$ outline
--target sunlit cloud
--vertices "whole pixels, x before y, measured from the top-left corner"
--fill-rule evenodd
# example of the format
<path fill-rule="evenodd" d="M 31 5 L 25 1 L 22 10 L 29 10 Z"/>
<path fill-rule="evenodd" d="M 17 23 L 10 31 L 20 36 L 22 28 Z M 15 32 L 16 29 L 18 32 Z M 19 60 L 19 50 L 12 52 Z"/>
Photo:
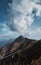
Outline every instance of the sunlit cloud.
<path fill-rule="evenodd" d="M 10 11 L 9 11 L 9 20 L 8 21 L 7 24 L 12 31 L 16 31 L 17 33 L 19 33 L 28 37 L 29 36 L 30 38 L 34 38 L 37 39 L 37 36 L 40 36 L 40 32 L 41 32 L 41 30 L 40 27 L 37 28 L 36 26 L 36 29 L 33 30 L 31 30 L 31 28 L 33 29 L 33 27 L 32 26 L 35 21 L 35 17 L 38 17 L 37 20 L 41 17 L 41 5 L 40 5 L 40 0 L 22 0 L 20 1 L 20 0 L 12 0 L 12 3 L 9 3 L 9 6 L 10 6 Z M 40 28 L 40 31 L 39 31 Z M 37 30 L 38 29 L 38 30 Z M 36 32 L 36 33 L 35 32 Z M 40 38 L 39 38 L 40 39 Z"/>
<path fill-rule="evenodd" d="M 19 34 L 15 32 L 10 30 L 8 26 L 7 27 L 6 23 L 0 23 L 0 41 L 12 39 L 15 39 L 18 35 L 19 37 Z"/>

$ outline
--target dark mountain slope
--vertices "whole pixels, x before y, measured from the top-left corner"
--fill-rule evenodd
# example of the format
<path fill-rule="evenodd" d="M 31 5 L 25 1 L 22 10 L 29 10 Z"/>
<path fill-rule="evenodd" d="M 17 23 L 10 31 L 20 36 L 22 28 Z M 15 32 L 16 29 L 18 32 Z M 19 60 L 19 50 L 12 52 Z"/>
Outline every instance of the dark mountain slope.
<path fill-rule="evenodd" d="M 41 65 L 41 40 L 38 41 L 26 38 L 22 36 L 19 36 L 18 38 L 13 41 L 15 42 L 10 43 L 1 49 L 0 53 L 0 57 L 1 59 L 1 55 L 3 58 L 2 60 L 0 59 L 0 65 Z M 2 53 L 3 51 L 3 55 Z M 5 58 L 4 59 L 4 57 L 5 57 Z"/>

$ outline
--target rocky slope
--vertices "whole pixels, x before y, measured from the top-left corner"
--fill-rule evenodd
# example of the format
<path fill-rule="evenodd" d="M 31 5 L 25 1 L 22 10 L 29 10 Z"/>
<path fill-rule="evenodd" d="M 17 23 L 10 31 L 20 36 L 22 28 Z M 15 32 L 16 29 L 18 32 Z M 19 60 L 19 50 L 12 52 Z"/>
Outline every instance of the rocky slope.
<path fill-rule="evenodd" d="M 41 65 L 41 40 L 37 40 L 39 41 L 35 40 L 26 38 L 22 36 L 19 36 L 18 38 L 13 41 L 13 42 L 6 45 L 2 48 L 0 50 L 0 65 Z"/>

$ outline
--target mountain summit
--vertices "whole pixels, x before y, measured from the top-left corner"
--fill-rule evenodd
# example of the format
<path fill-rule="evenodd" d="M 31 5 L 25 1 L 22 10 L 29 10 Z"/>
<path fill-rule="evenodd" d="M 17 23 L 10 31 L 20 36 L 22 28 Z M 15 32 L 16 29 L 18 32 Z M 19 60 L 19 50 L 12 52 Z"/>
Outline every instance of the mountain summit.
<path fill-rule="evenodd" d="M 13 41 L 14 42 L 9 43 L 0 49 L 0 65 L 41 65 L 41 40 L 36 41 L 38 40 L 29 39 L 23 36 L 20 36 Z"/>

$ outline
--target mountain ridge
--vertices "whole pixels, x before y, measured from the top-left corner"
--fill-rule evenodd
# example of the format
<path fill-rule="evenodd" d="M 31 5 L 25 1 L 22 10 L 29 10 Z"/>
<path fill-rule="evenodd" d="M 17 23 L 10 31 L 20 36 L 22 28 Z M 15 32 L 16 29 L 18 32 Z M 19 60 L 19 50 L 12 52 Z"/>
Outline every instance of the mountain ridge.
<path fill-rule="evenodd" d="M 20 65 L 20 64 L 23 65 L 41 65 L 41 50 L 40 52 L 41 48 L 41 40 L 36 41 L 38 40 L 29 39 L 23 36 L 19 36 L 19 37 L 14 40 L 14 41 L 7 45 L 2 48 L 0 52 L 0 59 L 2 55 L 2 58 L 7 57 L 5 56 L 9 56 L 3 60 L 3 65 L 4 65 L 5 62 L 7 65 L 8 65 L 7 61 L 12 65 Z M 11 62 L 9 61 L 13 61 Z M 11 63 L 13 62 L 13 64 Z M 2 65 L 2 63 L 0 64 Z M 11 44 L 11 45 L 10 46 L 10 44 Z M 11 54 L 11 55 L 10 56 L 10 54 Z M 12 60 L 10 60 L 10 59 L 11 59 Z M 19 60 L 18 61 L 18 59 L 19 59 Z M 2 62 L 2 61 L 1 60 L 1 62 Z M 37 62 L 36 63 L 36 61 L 37 61 Z M 40 64 L 39 63 L 40 61 Z M 34 63 L 35 63 L 36 64 L 34 64 Z M 39 64 L 37 64 L 37 63 L 38 63 Z M 18 63 L 18 64 L 17 64 L 17 63 Z"/>

